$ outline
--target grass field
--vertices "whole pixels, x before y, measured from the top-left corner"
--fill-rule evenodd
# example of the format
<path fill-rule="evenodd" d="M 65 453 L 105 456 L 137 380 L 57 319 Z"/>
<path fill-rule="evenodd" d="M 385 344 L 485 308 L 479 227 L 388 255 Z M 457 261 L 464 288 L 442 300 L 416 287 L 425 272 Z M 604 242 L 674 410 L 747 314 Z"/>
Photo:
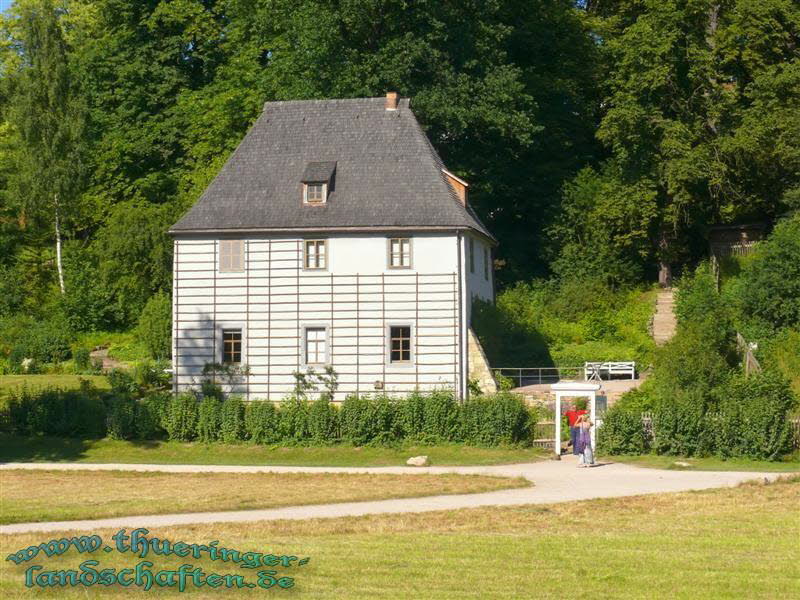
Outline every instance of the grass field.
<path fill-rule="evenodd" d="M 631 464 L 636 466 L 676 470 L 721 471 L 764 471 L 787 472 L 800 472 L 800 457 L 797 453 L 785 461 L 765 461 L 735 458 L 724 460 L 716 457 L 696 458 L 687 458 L 671 456 L 644 455 L 638 456 L 622 456 L 602 457 L 606 460 Z"/>
<path fill-rule="evenodd" d="M 473 493 L 528 486 L 530 482 L 523 478 L 447 474 L 443 475 L 417 474 L 406 475 L 370 474 L 292 474 L 174 473 L 108 471 L 41 471 L 7 470 L 0 473 L 0 524 L 8 523 L 87 519 L 130 515 L 235 510 L 423 496 L 442 494 Z"/>
<path fill-rule="evenodd" d="M 202 544 L 215 540 L 227 548 L 311 558 L 307 566 L 271 567 L 296 579 L 293 590 L 276 592 L 298 598 L 570 598 L 579 595 L 595 598 L 731 598 L 766 599 L 795 598 L 799 596 L 800 526 L 796 508 L 800 505 L 800 479 L 790 482 L 705 491 L 570 503 L 336 519 L 187 526 L 152 529 L 149 536 Z M 60 557 L 38 557 L 29 564 L 41 564 L 45 570 L 74 569 L 90 556 L 101 563 L 99 568 L 132 566 L 143 559 L 115 552 L 82 555 L 73 550 Z M 256 572 L 224 562 L 148 555 L 155 569 L 174 569 L 186 562 L 207 572 L 240 574 L 249 582 L 256 582 Z M 26 565 L 7 564 L 0 577 L 0 597 L 27 598 L 33 592 L 23 586 Z M 4 555 L 61 536 L 57 534 L 0 535 L 0 552 Z M 100 592 L 78 587 L 35 590 L 38 597 L 81 598 Z M 189 587 L 185 593 L 165 589 L 158 597 L 214 598 L 225 591 Z M 104 598 L 130 595 L 132 588 L 113 587 L 101 590 Z M 262 596 L 261 589 L 243 589 L 227 592 L 236 598 Z M 96 531 L 108 544 L 113 531 Z"/>
<path fill-rule="evenodd" d="M 548 452 L 539 449 L 506 447 L 482 448 L 458 445 L 385 447 L 354 447 L 345 445 L 324 447 L 275 447 L 244 444 L 211 444 L 151 441 L 85 440 L 45 437 L 29 438 L 0 434 L 0 462 L 49 462 L 60 461 L 102 463 L 209 464 L 230 465 L 346 466 L 388 466 L 403 465 L 410 456 L 428 455 L 433 465 L 477 465 L 500 464 L 541 460 Z"/>
<path fill-rule="evenodd" d="M 40 374 L 38 375 L 0 375 L 0 397 L 7 395 L 12 390 L 26 387 L 31 390 L 46 388 L 51 387 L 63 389 L 79 389 L 81 380 L 89 380 L 97 389 L 108 389 L 110 388 L 107 378 L 103 376 L 77 375 L 53 374 Z"/>

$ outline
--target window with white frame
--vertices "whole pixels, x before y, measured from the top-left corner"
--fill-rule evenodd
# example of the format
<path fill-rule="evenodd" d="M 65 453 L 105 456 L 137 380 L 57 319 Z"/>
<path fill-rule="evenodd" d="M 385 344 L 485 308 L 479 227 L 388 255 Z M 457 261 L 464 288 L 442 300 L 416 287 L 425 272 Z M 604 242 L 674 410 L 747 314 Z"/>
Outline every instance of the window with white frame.
<path fill-rule="evenodd" d="M 485 280 L 489 281 L 489 265 L 490 261 L 489 258 L 490 254 L 489 250 L 487 246 L 483 246 L 483 252 L 484 272 L 484 276 Z"/>
<path fill-rule="evenodd" d="M 304 184 L 304 201 L 309 204 L 321 204 L 326 202 L 327 190 L 327 184 L 322 182 L 312 182 Z"/>
<path fill-rule="evenodd" d="M 327 240 L 306 240 L 304 243 L 304 269 L 327 269 Z"/>
<path fill-rule="evenodd" d="M 411 326 L 407 325 L 389 326 L 388 338 L 389 346 L 389 361 L 393 364 L 411 363 Z"/>
<path fill-rule="evenodd" d="M 470 237 L 469 240 L 469 264 L 470 272 L 473 273 L 475 272 L 474 247 L 474 239 Z"/>
<path fill-rule="evenodd" d="M 224 329 L 222 332 L 222 364 L 237 365 L 242 363 L 242 329 Z"/>
<path fill-rule="evenodd" d="M 305 330 L 305 362 L 309 365 L 319 365 L 326 364 L 327 360 L 327 332 L 325 327 L 307 327 Z"/>
<path fill-rule="evenodd" d="M 411 268 L 411 238 L 389 238 L 389 264 L 390 268 Z"/>
<path fill-rule="evenodd" d="M 244 270 L 244 244 L 243 240 L 219 240 L 219 272 L 240 272 Z"/>

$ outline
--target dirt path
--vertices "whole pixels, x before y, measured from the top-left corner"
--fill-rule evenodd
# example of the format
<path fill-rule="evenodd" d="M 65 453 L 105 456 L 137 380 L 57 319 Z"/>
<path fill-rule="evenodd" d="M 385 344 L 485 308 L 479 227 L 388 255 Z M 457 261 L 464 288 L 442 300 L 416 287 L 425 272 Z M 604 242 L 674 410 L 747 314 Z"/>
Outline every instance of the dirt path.
<path fill-rule="evenodd" d="M 375 467 L 371 468 L 329 467 L 229 466 L 65 463 L 8 463 L 0 465 L 0 471 L 9 469 L 112 470 L 174 472 L 217 472 L 240 473 L 275 472 L 332 473 L 434 473 L 482 474 L 513 477 L 522 476 L 534 482 L 534 487 L 473 494 L 436 496 L 239 511 L 120 517 L 90 520 L 15 524 L 0 526 L 0 534 L 128 527 L 152 527 L 215 522 L 241 522 L 267 520 L 325 518 L 374 514 L 420 512 L 488 506 L 556 503 L 597 498 L 606 498 L 734 486 L 748 480 L 758 479 L 775 480 L 780 473 L 730 472 L 704 472 L 650 469 L 617 463 L 604 464 L 590 469 L 577 468 L 574 456 L 565 456 L 563 460 L 520 464 L 474 467 Z"/>

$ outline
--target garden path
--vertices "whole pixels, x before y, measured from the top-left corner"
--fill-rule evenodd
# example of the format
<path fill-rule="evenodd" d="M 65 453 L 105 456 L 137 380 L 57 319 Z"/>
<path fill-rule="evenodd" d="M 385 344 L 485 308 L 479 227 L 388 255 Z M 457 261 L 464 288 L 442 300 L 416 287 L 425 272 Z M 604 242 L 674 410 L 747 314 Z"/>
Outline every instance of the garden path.
<path fill-rule="evenodd" d="M 605 463 L 589 469 L 579 469 L 573 456 L 569 455 L 558 461 L 544 461 L 531 463 L 472 467 L 323 467 L 235 466 L 58 463 L 7 463 L 0 465 L 1 469 L 114 470 L 183 473 L 188 472 L 263 473 L 387 473 L 391 474 L 420 473 L 449 473 L 490 475 L 510 477 L 522 476 L 534 483 L 532 487 L 473 494 L 445 495 L 424 497 L 236 511 L 132 516 L 89 520 L 14 524 L 0 526 L 0 534 L 76 530 L 89 531 L 101 528 L 155 527 L 218 522 L 243 522 L 267 520 L 325 518 L 394 513 L 407 513 L 489 506 L 539 504 L 694 490 L 733 486 L 749 480 L 775 480 L 780 474 L 745 472 L 701 472 L 644 468 L 618 463 Z"/>

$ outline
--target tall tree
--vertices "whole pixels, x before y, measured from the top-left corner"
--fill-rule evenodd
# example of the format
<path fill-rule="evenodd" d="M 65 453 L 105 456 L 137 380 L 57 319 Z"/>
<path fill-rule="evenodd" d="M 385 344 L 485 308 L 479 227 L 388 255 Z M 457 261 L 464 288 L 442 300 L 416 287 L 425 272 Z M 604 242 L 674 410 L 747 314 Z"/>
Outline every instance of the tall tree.
<path fill-rule="evenodd" d="M 6 60 L 4 77 L 11 86 L 7 114 L 8 122 L 18 136 L 19 145 L 15 154 L 15 168 L 11 175 L 12 198 L 18 203 L 22 218 L 50 221 L 55 242 L 57 276 L 61 293 L 65 294 L 62 249 L 65 228 L 75 216 L 77 200 L 81 185 L 83 137 L 85 121 L 83 107 L 70 70 L 69 54 L 60 23 L 62 12 L 51 0 L 22 1 L 15 6 L 16 15 L 9 33 L 12 37 L 11 46 L 15 60 Z"/>
<path fill-rule="evenodd" d="M 583 258 L 600 256 L 599 248 L 592 243 L 582 252 L 573 242 L 590 230 L 594 241 L 605 240 L 603 249 L 615 252 L 617 264 L 635 262 L 634 275 L 658 265 L 660 281 L 668 284 L 671 264 L 684 264 L 706 251 L 706 229 L 713 224 L 774 217 L 787 209 L 800 183 L 798 124 L 800 93 L 797 74 L 800 67 L 800 4 L 787 0 L 622 0 L 590 3 L 595 19 L 595 33 L 606 67 L 602 120 L 596 136 L 606 147 L 607 159 L 566 186 L 564 218 L 554 235 L 568 252 L 562 254 L 562 270 L 580 270 Z M 594 265 L 602 273 L 603 265 Z"/>

